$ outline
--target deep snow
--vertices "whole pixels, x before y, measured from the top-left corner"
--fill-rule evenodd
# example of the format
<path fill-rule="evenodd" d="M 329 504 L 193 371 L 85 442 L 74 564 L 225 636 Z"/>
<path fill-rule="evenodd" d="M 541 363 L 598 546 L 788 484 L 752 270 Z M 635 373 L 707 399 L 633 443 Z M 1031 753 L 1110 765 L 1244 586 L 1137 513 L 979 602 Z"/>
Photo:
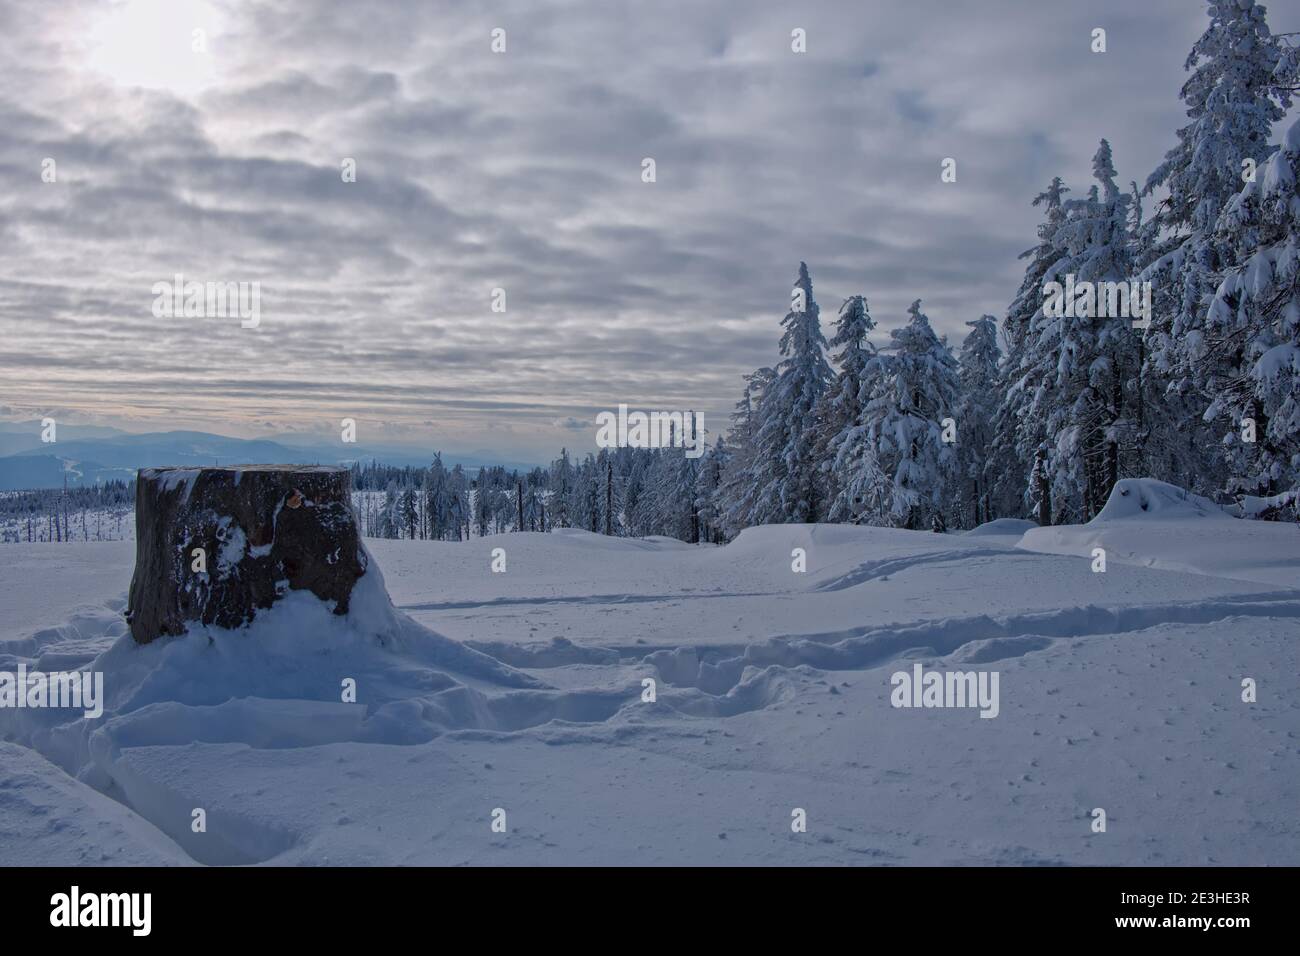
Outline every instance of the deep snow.
<path fill-rule="evenodd" d="M 64 711 L 0 710 L 0 863 L 522 864 L 527 863 L 935 863 L 1300 864 L 1300 710 L 1296 698 L 1300 659 L 1300 531 L 1290 526 L 1195 515 L 1162 499 L 1162 508 L 1107 514 L 1089 527 L 947 535 L 841 526 L 751 528 L 725 548 L 610 538 L 579 532 L 501 535 L 464 543 L 367 541 L 375 560 L 346 619 L 298 593 L 240 632 L 203 631 L 137 648 L 119 617 L 134 555 L 131 542 L 0 547 L 0 670 L 92 668 L 106 672 L 106 715 L 94 721 Z M 970 709 L 894 709 L 890 675 L 919 661 L 927 668 L 1000 671 L 1000 715 L 986 720 Z M 1090 550 L 1099 543 L 1110 550 L 1107 572 L 1092 573 Z M 1258 702 L 1242 702 L 1242 678 L 1258 682 Z M 506 573 L 492 573 L 492 548 L 506 549 Z M 806 549 L 807 573 L 792 572 L 792 549 Z M 793 809 L 807 811 L 807 833 L 791 832 Z M 1091 832 L 1095 807 L 1106 808 L 1107 832 Z M 343 703 L 340 686 L 355 679 L 359 703 Z M 642 702 L 643 679 L 657 681 L 657 702 Z M 191 831 L 193 809 L 206 810 L 207 832 Z M 506 833 L 491 830 L 495 809 L 505 810 Z"/>
<path fill-rule="evenodd" d="M 1209 575 L 1217 575 L 1288 587 L 1300 587 L 1300 525 L 1288 522 L 1246 521 L 1232 518 L 1210 501 L 1168 484 L 1150 479 L 1124 479 L 1119 482 L 1103 510 L 1087 525 L 1035 528 L 1026 532 L 1019 545 L 1029 550 L 1071 555 L 1090 555 L 1094 547 L 1105 548 L 1107 560 Z"/>

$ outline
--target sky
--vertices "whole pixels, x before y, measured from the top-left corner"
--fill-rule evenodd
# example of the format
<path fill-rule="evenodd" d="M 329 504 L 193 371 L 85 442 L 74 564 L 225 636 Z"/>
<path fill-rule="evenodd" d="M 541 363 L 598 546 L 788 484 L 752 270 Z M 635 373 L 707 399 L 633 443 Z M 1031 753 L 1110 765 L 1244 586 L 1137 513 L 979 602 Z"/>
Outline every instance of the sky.
<path fill-rule="evenodd" d="M 747 371 L 773 364 L 799 261 L 807 260 L 826 331 L 845 296 L 864 293 L 884 341 L 915 298 L 953 346 L 981 313 L 1001 316 L 1019 284 L 1039 215 L 1030 202 L 1055 174 L 1083 193 L 1100 137 L 1111 140 L 1121 182 L 1145 181 L 1186 119 L 1178 95 L 1186 54 L 1209 20 L 1196 0 L 1019 0 L 802 3 L 705 0 L 531 2 L 227 0 L 0 1 L 0 403 L 0 421 L 43 417 L 143 431 L 198 429 L 248 437 L 338 434 L 341 418 L 355 419 L 360 444 L 407 444 L 546 462 L 562 447 L 593 448 L 596 412 L 617 407 L 699 410 L 710 433 L 721 431 Z M 154 286 L 179 274 L 196 281 L 260 283 L 260 324 L 245 329 L 237 316 L 156 317 Z M 1300 8 L 1273 3 L 1273 32 L 1300 30 Z M 1106 53 L 1092 53 L 1092 30 L 1106 29 Z M 956 160 L 956 182 L 941 182 L 943 159 Z M 806 53 L 792 51 L 793 30 L 805 31 Z M 492 311 L 493 289 L 505 290 L 505 312 Z M 644 158 L 655 159 L 655 182 L 643 182 Z M 505 52 L 493 52 L 493 30 L 504 30 Z"/>

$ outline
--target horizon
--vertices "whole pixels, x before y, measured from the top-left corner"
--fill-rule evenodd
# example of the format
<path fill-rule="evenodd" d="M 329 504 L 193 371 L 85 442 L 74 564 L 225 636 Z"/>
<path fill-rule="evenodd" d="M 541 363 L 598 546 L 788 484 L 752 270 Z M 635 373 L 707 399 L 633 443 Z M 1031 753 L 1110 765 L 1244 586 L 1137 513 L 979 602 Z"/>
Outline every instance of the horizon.
<path fill-rule="evenodd" d="M 119 438 L 194 436 L 210 437 L 241 442 L 260 442 L 278 445 L 290 454 L 290 460 L 279 462 L 252 461 L 220 464 L 211 467 L 226 468 L 275 463 L 307 465 L 324 462 L 318 455 L 312 462 L 305 454 L 300 461 L 292 453 L 300 450 L 315 453 L 342 446 L 327 433 L 298 433 L 258 436 L 250 438 L 202 429 L 172 429 L 165 431 L 137 431 L 105 425 L 88 425 L 74 421 L 58 423 L 58 429 L 93 428 L 111 433 L 64 438 L 55 443 L 36 445 L 0 456 L 25 457 L 44 454 L 56 456 L 60 444 L 91 442 L 110 442 Z M 444 461 L 475 469 L 500 465 L 510 469 L 546 468 L 563 450 L 574 456 L 576 448 L 559 449 L 550 460 L 515 459 L 488 449 L 468 449 L 446 448 L 418 440 L 405 444 L 400 443 L 357 445 L 354 456 L 338 455 L 330 458 L 330 462 L 375 463 L 397 467 L 411 467 L 411 459 L 442 457 Z M 35 435 L 42 429 L 40 420 L 0 421 L 0 425 L 29 425 Z M 140 468 L 192 468 L 204 466 L 186 464 L 156 464 Z M 51 487 L 46 485 L 31 490 Z"/>

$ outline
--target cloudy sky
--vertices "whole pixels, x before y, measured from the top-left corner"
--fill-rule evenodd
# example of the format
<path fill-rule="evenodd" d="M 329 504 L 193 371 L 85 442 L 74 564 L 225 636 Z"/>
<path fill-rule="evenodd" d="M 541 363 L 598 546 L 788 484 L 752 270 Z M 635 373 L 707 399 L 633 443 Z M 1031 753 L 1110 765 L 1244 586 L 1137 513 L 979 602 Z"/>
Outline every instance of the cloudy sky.
<path fill-rule="evenodd" d="M 339 418 L 356 418 L 361 442 L 423 442 L 452 452 L 480 449 L 544 460 L 560 446 L 590 448 L 594 413 L 626 401 L 635 407 L 701 409 L 710 428 L 723 424 L 746 371 L 772 362 L 798 261 L 808 261 L 827 327 L 844 296 L 862 291 L 883 330 L 900 323 L 914 297 L 953 342 L 980 313 L 1001 314 L 1017 285 L 1038 217 L 1029 202 L 1054 174 L 1084 189 L 1098 138 L 1110 138 L 1122 181 L 1146 179 L 1183 121 L 1178 95 L 1187 50 L 1209 20 L 1196 0 L 1027 0 L 867 2 L 485 2 L 237 0 L 0 1 L 0 394 L 0 418 L 55 417 L 146 431 L 188 427 L 255 437 L 290 432 L 337 434 Z M 152 286 L 179 273 L 192 280 L 261 283 L 261 326 L 243 329 L 237 318 L 155 318 Z M 1300 30 L 1300 9 L 1273 4 L 1273 31 Z M 1094 27 L 1107 29 L 1107 53 L 1089 51 Z M 957 159 L 957 183 L 939 181 L 944 157 Z M 791 52 L 792 29 L 806 30 L 807 53 Z M 506 289 L 506 313 L 490 310 L 493 287 Z M 642 158 L 655 158 L 657 182 L 642 183 Z M 506 52 L 491 51 L 492 29 L 505 29 Z M 356 159 L 357 182 L 343 183 L 343 160 Z M 56 182 L 42 181 L 43 160 L 55 159 Z"/>

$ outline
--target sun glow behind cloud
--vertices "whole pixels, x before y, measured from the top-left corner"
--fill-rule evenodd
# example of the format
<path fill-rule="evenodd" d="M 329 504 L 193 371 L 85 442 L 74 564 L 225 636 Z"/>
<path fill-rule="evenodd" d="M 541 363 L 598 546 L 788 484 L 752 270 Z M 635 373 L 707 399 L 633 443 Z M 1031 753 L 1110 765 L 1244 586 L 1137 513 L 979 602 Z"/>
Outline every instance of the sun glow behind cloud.
<path fill-rule="evenodd" d="M 220 12 L 214 5 L 203 0 L 120 0 L 105 5 L 94 15 L 85 29 L 80 64 L 82 68 L 103 76 L 120 86 L 168 90 L 182 96 L 195 94 L 217 82 L 220 57 L 213 54 L 222 27 Z"/>

